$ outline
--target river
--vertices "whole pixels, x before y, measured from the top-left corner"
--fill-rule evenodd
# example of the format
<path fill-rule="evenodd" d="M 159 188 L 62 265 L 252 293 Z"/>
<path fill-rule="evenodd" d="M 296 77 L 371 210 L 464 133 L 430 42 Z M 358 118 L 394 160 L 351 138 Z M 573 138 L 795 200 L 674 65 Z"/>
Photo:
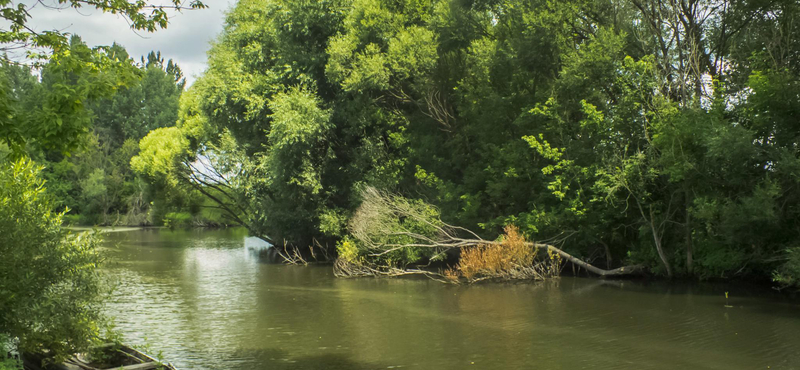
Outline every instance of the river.
<path fill-rule="evenodd" d="M 552 282 L 455 286 L 424 279 L 337 279 L 329 266 L 299 267 L 265 263 L 258 252 L 258 246 L 238 230 L 204 231 L 140 230 L 106 233 L 107 272 L 118 285 L 107 308 L 128 343 L 148 346 L 181 369 L 220 369 L 241 370 L 280 369 L 625 369 L 800 369 L 800 304 L 763 288 L 713 284 L 686 285 L 564 277 Z M 723 293 L 731 293 L 727 303 Z"/>

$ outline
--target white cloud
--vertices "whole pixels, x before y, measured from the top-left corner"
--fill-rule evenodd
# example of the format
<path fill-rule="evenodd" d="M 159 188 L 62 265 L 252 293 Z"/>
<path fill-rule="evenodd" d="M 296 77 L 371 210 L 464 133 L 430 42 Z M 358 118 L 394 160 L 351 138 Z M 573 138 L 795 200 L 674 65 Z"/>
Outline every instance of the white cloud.
<path fill-rule="evenodd" d="M 31 18 L 29 24 L 35 31 L 58 30 L 78 35 L 90 46 L 109 45 L 115 42 L 124 46 L 130 55 L 136 59 L 154 50 L 159 51 L 165 59 L 172 59 L 180 65 L 190 85 L 206 68 L 206 53 L 211 43 L 223 29 L 224 14 L 233 4 L 233 0 L 206 0 L 207 9 L 186 11 L 171 14 L 169 26 L 165 29 L 152 33 L 133 31 L 123 17 L 88 8 L 59 10 L 36 6 L 30 10 Z"/>

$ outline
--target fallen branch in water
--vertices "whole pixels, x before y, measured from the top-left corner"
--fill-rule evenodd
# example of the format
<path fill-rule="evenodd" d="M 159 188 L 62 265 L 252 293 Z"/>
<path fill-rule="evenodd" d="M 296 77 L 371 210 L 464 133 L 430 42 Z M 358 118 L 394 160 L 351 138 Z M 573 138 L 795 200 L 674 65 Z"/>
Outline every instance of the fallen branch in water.
<path fill-rule="evenodd" d="M 529 242 L 525 242 L 526 246 L 537 249 L 541 248 L 557 254 L 562 258 L 597 275 L 605 277 L 610 276 L 618 276 L 642 274 L 645 270 L 645 266 L 638 265 L 625 266 L 609 270 L 600 268 L 590 264 L 552 245 L 548 244 Z M 502 242 L 488 241 L 480 239 L 474 240 L 463 240 L 462 242 L 465 247 L 473 247 L 481 245 L 502 245 Z"/>
<path fill-rule="evenodd" d="M 578 266 L 582 267 L 588 271 L 603 277 L 612 276 L 618 276 L 642 274 L 645 270 L 645 267 L 641 265 L 637 265 L 625 266 L 609 270 L 599 268 L 590 264 L 567 253 L 560 249 L 548 244 L 540 244 L 530 243 L 538 246 L 545 247 L 549 250 L 558 254 L 563 258 Z"/>
<path fill-rule="evenodd" d="M 305 266 L 308 265 L 308 261 L 299 253 L 298 248 L 294 247 L 288 247 L 286 242 L 284 240 L 284 246 L 282 250 L 278 248 L 274 247 L 277 253 L 283 260 L 283 264 L 294 265 L 301 265 Z"/>
<path fill-rule="evenodd" d="M 344 261 L 337 271 L 338 276 L 395 276 L 408 275 L 405 269 L 380 266 L 371 261 L 390 261 L 400 253 L 412 249 L 429 251 L 428 256 L 443 256 L 445 251 L 456 249 L 460 252 L 461 260 L 456 268 L 437 275 L 451 281 L 462 277 L 471 282 L 481 278 L 522 279 L 543 280 L 558 276 L 564 260 L 602 277 L 642 274 L 645 268 L 639 265 L 627 266 L 609 270 L 596 267 L 552 245 L 525 241 L 516 227 L 509 225 L 501 242 L 482 239 L 474 232 L 464 228 L 447 224 L 440 219 L 436 209 L 419 201 L 413 201 L 368 187 L 363 193 L 363 202 L 351 220 L 348 229 L 361 247 L 362 260 Z M 540 259 L 539 249 L 546 251 L 548 258 Z M 416 271 L 411 274 L 425 274 Z"/>
<path fill-rule="evenodd" d="M 437 281 L 446 283 L 450 282 L 447 277 L 439 273 L 418 269 L 403 269 L 390 266 L 381 266 L 360 262 L 351 262 L 339 257 L 334 263 L 334 275 L 337 277 L 356 277 L 381 276 L 392 277 L 416 275 L 421 275 Z"/>

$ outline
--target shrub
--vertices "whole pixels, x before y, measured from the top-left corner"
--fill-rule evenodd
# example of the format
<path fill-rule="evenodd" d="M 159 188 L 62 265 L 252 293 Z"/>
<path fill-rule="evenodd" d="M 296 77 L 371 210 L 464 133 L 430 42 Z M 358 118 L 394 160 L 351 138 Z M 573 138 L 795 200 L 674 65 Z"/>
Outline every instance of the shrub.
<path fill-rule="evenodd" d="M 343 259 L 348 262 L 353 263 L 358 263 L 363 258 L 359 256 L 359 251 L 355 241 L 348 237 L 345 237 L 337 243 L 337 248 L 338 257 Z"/>
<path fill-rule="evenodd" d="M 0 164 L 0 234 L 2 238 L 0 245 L 0 334 L 19 339 L 19 350 L 26 352 L 47 353 L 58 360 L 71 354 L 85 350 L 98 335 L 98 323 L 102 321 L 100 308 L 106 289 L 98 270 L 101 259 L 98 249 L 100 234 L 96 232 L 75 234 L 61 228 L 64 214 L 52 212 L 52 200 L 45 194 L 44 183 L 40 176 L 41 168 L 29 160 L 23 159 L 15 162 Z"/>
<path fill-rule="evenodd" d="M 166 214 L 163 220 L 164 226 L 165 226 L 171 229 L 180 228 L 190 228 L 193 224 L 193 219 L 191 214 L 186 212 L 171 212 Z"/>
<path fill-rule="evenodd" d="M 795 247 L 787 249 L 787 260 L 782 266 L 773 273 L 773 280 L 785 288 L 795 288 L 800 289 L 800 247 Z"/>
<path fill-rule="evenodd" d="M 469 247 L 462 250 L 457 268 L 457 272 L 469 281 L 473 281 L 482 278 L 522 279 L 544 279 L 557 276 L 560 270 L 561 260 L 558 255 L 549 252 L 547 259 L 537 261 L 538 249 L 530 245 L 519 232 L 516 226 L 510 225 L 505 227 L 505 234 L 499 244 L 485 244 L 473 247 Z M 451 271 L 447 274 L 455 276 L 455 271 Z"/>

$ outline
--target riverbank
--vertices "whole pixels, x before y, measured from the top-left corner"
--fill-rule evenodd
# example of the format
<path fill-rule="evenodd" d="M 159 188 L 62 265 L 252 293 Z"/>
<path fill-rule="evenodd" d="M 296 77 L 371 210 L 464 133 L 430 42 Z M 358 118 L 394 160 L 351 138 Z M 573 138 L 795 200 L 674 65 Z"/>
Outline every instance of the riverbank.
<path fill-rule="evenodd" d="M 97 226 L 93 227 L 85 226 L 65 226 L 64 228 L 72 231 L 76 231 L 80 232 L 97 230 L 103 233 L 124 232 L 143 230 L 153 230 L 164 229 L 164 226 Z"/>
<path fill-rule="evenodd" d="M 83 226 L 63 225 L 65 229 L 76 231 L 87 231 L 98 230 L 104 233 L 111 232 L 122 232 L 142 230 L 190 230 L 194 229 L 203 230 L 210 230 L 225 229 L 238 228 L 238 226 L 183 226 L 179 227 L 157 226 L 127 226 L 123 225 L 111 226 Z"/>

